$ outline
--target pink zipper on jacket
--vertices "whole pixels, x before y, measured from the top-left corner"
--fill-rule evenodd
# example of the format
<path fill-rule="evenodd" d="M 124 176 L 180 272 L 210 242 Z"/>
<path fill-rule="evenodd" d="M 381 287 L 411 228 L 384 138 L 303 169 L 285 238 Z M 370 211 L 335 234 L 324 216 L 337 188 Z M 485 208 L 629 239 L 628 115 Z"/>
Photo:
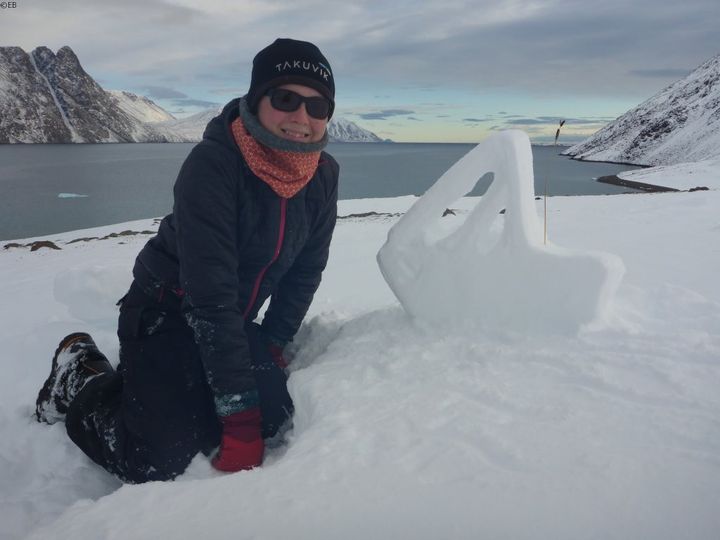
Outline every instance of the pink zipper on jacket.
<path fill-rule="evenodd" d="M 281 197 L 280 202 L 280 220 L 278 237 L 274 253 L 272 259 L 262 268 L 257 277 L 254 284 L 250 299 L 243 315 L 246 320 L 257 298 L 262 281 L 267 270 L 277 259 L 280 253 L 283 244 L 284 238 L 286 219 L 287 199 Z"/>

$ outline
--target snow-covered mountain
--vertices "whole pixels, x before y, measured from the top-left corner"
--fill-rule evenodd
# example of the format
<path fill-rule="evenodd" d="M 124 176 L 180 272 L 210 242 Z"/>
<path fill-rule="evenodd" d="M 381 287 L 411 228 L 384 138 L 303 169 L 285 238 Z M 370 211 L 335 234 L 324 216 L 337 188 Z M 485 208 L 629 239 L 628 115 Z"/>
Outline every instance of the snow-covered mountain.
<path fill-rule="evenodd" d="M 202 135 L 209 121 L 216 117 L 222 111 L 222 107 L 216 107 L 218 108 L 208 109 L 184 118 L 179 118 L 158 124 L 157 128 L 165 131 L 173 135 L 183 142 L 198 142 L 202 139 Z"/>
<path fill-rule="evenodd" d="M 56 54 L 46 47 L 38 47 L 29 54 L 17 47 L 0 47 L 0 142 L 7 143 L 24 142 L 29 143 L 94 142 L 163 142 L 169 139 L 146 123 L 147 117 L 160 114 L 159 107 L 137 96 L 107 92 L 83 69 L 75 53 L 68 47 L 61 47 Z"/>
<path fill-rule="evenodd" d="M 353 122 L 342 118 L 332 118 L 328 125 L 328 134 L 331 142 L 383 142 L 383 140 L 375 134 L 368 130 L 362 128 Z"/>
<path fill-rule="evenodd" d="M 648 165 L 669 165 L 682 162 L 696 161 L 720 157 L 720 54 L 704 63 L 687 76 L 669 86 L 654 96 L 601 129 L 585 141 L 566 150 L 564 154 L 580 159 L 596 161 L 607 161 Z"/>
<path fill-rule="evenodd" d="M 107 91 L 116 101 L 117 105 L 129 115 L 146 123 L 154 124 L 155 123 L 166 122 L 175 120 L 175 117 L 152 101 L 146 97 L 137 95 L 126 91 L 111 90 Z"/>
<path fill-rule="evenodd" d="M 218 109 L 211 109 L 183 119 L 177 119 L 148 98 L 123 91 L 106 91 L 83 69 L 77 57 L 70 47 L 64 46 L 55 53 L 46 47 L 38 47 L 29 54 L 19 47 L 0 47 L 0 143 L 39 143 L 160 142 L 192 142 L 199 141 L 209 120 L 218 113 Z M 329 127 L 330 141 L 357 142 L 378 142 L 381 138 L 349 121 L 340 118 L 332 120 Z"/>
<path fill-rule="evenodd" d="M 157 124 L 156 128 L 163 131 L 173 142 L 199 142 L 209 121 L 221 112 L 222 107 L 204 110 L 184 118 L 175 119 Z"/>
<path fill-rule="evenodd" d="M 31 143 L 38 142 L 57 143 L 71 140 L 71 134 L 52 93 L 46 79 L 35 67 L 33 57 L 18 47 L 0 47 L 0 143 L 26 142 Z"/>

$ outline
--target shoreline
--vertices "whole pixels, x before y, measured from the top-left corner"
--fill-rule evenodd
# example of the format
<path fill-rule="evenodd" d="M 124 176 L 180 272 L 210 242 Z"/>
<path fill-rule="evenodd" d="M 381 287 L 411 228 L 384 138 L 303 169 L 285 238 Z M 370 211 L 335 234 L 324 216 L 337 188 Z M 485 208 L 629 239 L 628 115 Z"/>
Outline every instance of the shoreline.
<path fill-rule="evenodd" d="M 672 192 L 678 192 L 683 190 L 673 188 L 640 182 L 623 179 L 615 175 L 608 175 L 606 176 L 598 177 L 596 180 L 597 182 L 635 189 L 649 193 Z"/>
<path fill-rule="evenodd" d="M 100 240 L 123 240 L 133 236 L 154 234 L 163 216 L 149 217 L 81 228 L 63 230 L 22 237 L 0 238 L 0 255 L 18 249 L 46 248 L 55 249 L 50 244 L 60 247 L 69 244 Z M 419 197 L 412 195 L 394 197 L 345 199 L 338 200 L 338 221 L 375 220 L 392 219 L 407 211 Z M 454 203 L 453 210 L 475 207 L 477 197 L 465 196 Z M 557 195 L 552 197 L 564 198 L 620 197 L 624 195 L 635 195 L 627 192 L 614 195 Z M 535 195 L 536 202 L 540 195 Z M 399 212 L 398 207 L 404 208 Z"/>
<path fill-rule="evenodd" d="M 651 165 L 637 163 L 621 161 L 601 160 L 585 159 L 587 158 L 578 157 L 577 154 L 569 154 L 564 152 L 559 154 L 572 160 L 585 163 L 604 163 L 616 165 L 631 166 L 641 168 L 651 168 L 655 166 Z"/>

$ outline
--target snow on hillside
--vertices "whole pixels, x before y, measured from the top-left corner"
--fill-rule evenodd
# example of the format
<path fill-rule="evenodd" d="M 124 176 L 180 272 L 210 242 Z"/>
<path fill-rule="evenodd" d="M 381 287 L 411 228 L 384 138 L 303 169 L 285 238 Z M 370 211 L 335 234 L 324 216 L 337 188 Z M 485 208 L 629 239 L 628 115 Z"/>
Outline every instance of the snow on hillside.
<path fill-rule="evenodd" d="M 563 153 L 579 159 L 630 163 L 642 165 L 668 165 L 720 157 L 720 54 L 701 65 L 686 77 L 674 83 L 643 103 L 623 115 L 600 130 L 585 141 L 570 148 Z"/>
<path fill-rule="evenodd" d="M 166 142 L 168 138 L 157 132 L 151 124 L 173 118 L 149 99 L 126 92 L 106 92 L 84 69 L 71 47 L 62 47 L 55 53 L 46 47 L 38 47 L 28 54 L 19 47 L 0 47 L 0 143 L 53 143 Z"/>
<path fill-rule="evenodd" d="M 175 119 L 172 115 L 156 104 L 151 100 L 143 96 L 139 96 L 130 92 L 114 90 L 108 90 L 107 92 L 115 99 L 118 106 L 130 116 L 135 118 L 143 122 L 152 124 L 162 122 L 167 122 Z"/>
<path fill-rule="evenodd" d="M 214 108 L 199 112 L 184 118 L 174 119 L 160 124 L 154 127 L 163 131 L 170 138 L 175 142 L 198 142 L 202 140 L 202 136 L 209 121 L 220 113 L 223 108 Z"/>
<path fill-rule="evenodd" d="M 620 179 L 682 190 L 687 190 L 697 188 L 720 189 L 720 158 L 688 163 L 680 163 L 675 165 L 661 166 L 623 172 L 617 175 Z"/>
<path fill-rule="evenodd" d="M 335 117 L 330 120 L 327 128 L 330 141 L 333 142 L 382 142 L 382 139 L 373 133 L 344 118 Z"/>
<path fill-rule="evenodd" d="M 0 144 L 13 143 L 62 142 L 71 140 L 73 136 L 60 109 L 56 104 L 56 98 L 46 77 L 38 70 L 33 57 L 18 47 L 0 47 Z"/>
<path fill-rule="evenodd" d="M 69 240 L 117 231 L 156 229 L 153 219 L 51 236 L 62 250 L 0 249 L 0 290 L 5 308 L 0 311 L 0 461 L 0 538 L 97 539 L 294 538 L 303 539 L 436 538 L 591 539 L 714 540 L 720 527 L 720 396 L 720 282 L 717 278 L 720 190 L 706 192 L 550 198 L 548 211 L 549 239 L 566 248 L 610 252 L 621 258 L 627 270 L 605 323 L 569 336 L 549 331 L 533 337 L 500 329 L 477 331 L 422 329 L 410 322 L 385 283 L 374 259 L 390 228 L 415 201 L 414 197 L 341 201 L 329 264 L 307 319 L 292 348 L 290 390 L 296 405 L 295 425 L 285 446 L 270 451 L 263 468 L 226 476 L 213 470 L 201 455 L 176 482 L 123 486 L 88 460 L 67 438 L 62 425 L 40 425 L 31 418 L 35 397 L 49 369 L 51 354 L 60 338 L 73 330 L 88 330 L 113 361 L 118 361 L 114 303 L 128 287 L 133 259 L 148 236 L 141 234 L 69 244 Z M 457 228 L 479 200 L 465 197 L 452 204 L 456 214 L 440 218 L 448 229 Z M 476 268 L 477 280 L 487 279 L 482 267 Z M 476 307 L 492 314 L 491 304 Z M 541 200 L 533 208 L 541 215 Z"/>

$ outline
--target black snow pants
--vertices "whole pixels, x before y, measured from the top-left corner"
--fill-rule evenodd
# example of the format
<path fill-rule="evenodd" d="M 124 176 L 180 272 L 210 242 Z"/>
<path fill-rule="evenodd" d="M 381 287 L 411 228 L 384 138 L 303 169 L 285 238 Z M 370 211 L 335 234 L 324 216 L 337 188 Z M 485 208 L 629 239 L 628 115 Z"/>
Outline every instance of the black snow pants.
<path fill-rule="evenodd" d="M 156 298 L 151 297 L 134 282 L 121 304 L 118 331 L 120 342 L 120 363 L 116 372 L 91 379 L 74 399 L 67 414 L 66 425 L 69 437 L 94 461 L 124 481 L 132 483 L 172 479 L 183 472 L 198 452 L 209 455 L 220 443 L 221 427 L 215 412 L 213 396 L 207 382 L 193 334 L 180 311 L 180 299 L 169 292 Z M 287 390 L 285 373 L 273 361 L 257 324 L 249 323 L 246 327 L 251 352 L 253 373 L 257 383 L 263 422 L 263 438 L 273 437 L 292 415 L 293 405 Z"/>

